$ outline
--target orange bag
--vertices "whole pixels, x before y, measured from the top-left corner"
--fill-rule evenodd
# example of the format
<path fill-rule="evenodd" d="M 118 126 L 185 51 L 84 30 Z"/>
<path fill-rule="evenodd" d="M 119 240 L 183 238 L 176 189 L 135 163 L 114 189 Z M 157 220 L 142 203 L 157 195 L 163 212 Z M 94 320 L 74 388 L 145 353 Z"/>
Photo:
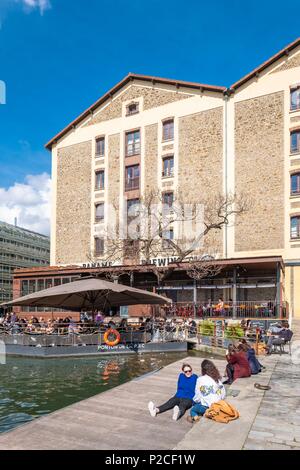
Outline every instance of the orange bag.
<path fill-rule="evenodd" d="M 237 419 L 240 416 L 238 411 L 230 404 L 224 400 L 220 400 L 219 402 L 212 404 L 210 408 L 205 412 L 205 416 L 210 419 L 212 419 L 218 422 L 224 423 L 228 423 L 229 421 Z"/>

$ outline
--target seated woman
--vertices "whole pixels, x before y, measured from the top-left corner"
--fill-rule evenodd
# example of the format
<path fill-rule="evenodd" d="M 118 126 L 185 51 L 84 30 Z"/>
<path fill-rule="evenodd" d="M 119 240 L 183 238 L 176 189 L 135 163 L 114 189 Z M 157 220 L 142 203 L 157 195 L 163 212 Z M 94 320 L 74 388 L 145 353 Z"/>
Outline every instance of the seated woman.
<path fill-rule="evenodd" d="M 244 350 L 244 346 L 240 343 L 236 349 L 234 345 L 230 345 L 226 354 L 226 358 L 228 362 L 226 367 L 226 371 L 228 380 L 222 383 L 226 384 L 232 384 L 235 379 L 246 377 L 251 377 L 251 369 L 247 357 L 247 355 Z"/>
<path fill-rule="evenodd" d="M 201 367 L 201 371 L 202 375 L 197 379 L 194 399 L 193 397 L 194 404 L 190 411 L 190 416 L 187 417 L 187 420 L 192 423 L 198 421 L 205 412 L 212 404 L 224 399 L 226 394 L 225 388 L 221 380 L 221 376 L 218 370 L 212 361 L 206 359 L 202 361 Z"/>
<path fill-rule="evenodd" d="M 158 407 L 157 408 L 151 400 L 147 406 L 152 417 L 155 417 L 157 414 L 162 413 L 173 408 L 173 420 L 178 420 L 182 416 L 183 416 L 186 410 L 192 407 L 193 403 L 193 399 L 195 392 L 195 387 L 197 379 L 197 375 L 193 374 L 192 367 L 188 364 L 183 364 L 182 369 L 182 373 L 178 376 L 177 390 L 176 394 L 166 402 Z"/>
<path fill-rule="evenodd" d="M 241 339 L 240 342 L 242 344 L 243 348 L 247 355 L 247 357 L 251 370 L 251 374 L 254 375 L 260 373 L 263 367 L 258 360 L 256 356 L 255 351 L 251 344 L 246 341 L 245 339 Z"/>

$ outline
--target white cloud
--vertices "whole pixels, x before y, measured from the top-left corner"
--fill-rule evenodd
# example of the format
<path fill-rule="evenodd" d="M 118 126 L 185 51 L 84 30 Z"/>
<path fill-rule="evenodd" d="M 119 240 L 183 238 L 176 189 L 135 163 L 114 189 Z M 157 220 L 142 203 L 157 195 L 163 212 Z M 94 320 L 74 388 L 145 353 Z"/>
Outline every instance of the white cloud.
<path fill-rule="evenodd" d="M 51 5 L 50 0 L 16 0 L 19 2 L 21 1 L 25 8 L 31 10 L 36 9 L 38 8 L 40 12 L 41 15 L 43 15 L 45 11 L 51 8 Z"/>
<path fill-rule="evenodd" d="M 7 189 L 0 187 L 0 220 L 13 224 L 16 216 L 18 226 L 23 227 L 36 232 L 49 235 L 50 231 L 51 194 L 51 182 L 49 174 L 43 173 L 38 175 L 27 175 L 24 183 L 16 183 Z"/>

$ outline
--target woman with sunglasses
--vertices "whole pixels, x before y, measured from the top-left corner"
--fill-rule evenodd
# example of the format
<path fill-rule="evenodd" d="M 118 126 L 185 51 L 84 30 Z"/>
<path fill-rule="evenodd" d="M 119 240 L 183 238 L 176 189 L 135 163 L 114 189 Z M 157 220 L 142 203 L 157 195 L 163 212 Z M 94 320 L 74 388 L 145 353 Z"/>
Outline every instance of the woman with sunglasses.
<path fill-rule="evenodd" d="M 192 423 L 197 422 L 205 412 L 212 404 L 224 399 L 226 394 L 224 385 L 221 380 L 221 376 L 218 370 L 212 361 L 206 359 L 201 362 L 201 371 L 202 375 L 198 377 L 195 390 L 195 395 L 193 399 L 194 404 L 190 411 L 190 416 L 187 417 L 187 420 Z"/>
<path fill-rule="evenodd" d="M 173 408 L 173 420 L 177 420 L 184 415 L 185 411 L 190 408 L 193 404 L 193 399 L 195 392 L 195 387 L 197 379 L 198 378 L 196 374 L 193 374 L 192 367 L 188 364 L 183 364 L 182 369 L 182 373 L 178 376 L 177 390 L 176 394 L 165 403 L 157 407 L 156 407 L 152 401 L 149 402 L 148 407 L 150 413 L 153 418 L 158 414 L 164 412 Z"/>

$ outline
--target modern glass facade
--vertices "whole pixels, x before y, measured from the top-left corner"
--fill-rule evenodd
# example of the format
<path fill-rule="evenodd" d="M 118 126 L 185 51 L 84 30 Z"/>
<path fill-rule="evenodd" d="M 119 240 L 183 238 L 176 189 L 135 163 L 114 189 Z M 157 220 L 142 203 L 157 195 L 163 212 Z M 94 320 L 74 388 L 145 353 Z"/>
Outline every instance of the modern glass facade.
<path fill-rule="evenodd" d="M 49 265 L 50 259 L 50 238 L 46 236 L 12 225 L 0 221 L 0 303 L 7 301 L 12 300 L 13 296 L 13 273 L 15 268 L 31 267 L 38 266 L 45 266 Z"/>

